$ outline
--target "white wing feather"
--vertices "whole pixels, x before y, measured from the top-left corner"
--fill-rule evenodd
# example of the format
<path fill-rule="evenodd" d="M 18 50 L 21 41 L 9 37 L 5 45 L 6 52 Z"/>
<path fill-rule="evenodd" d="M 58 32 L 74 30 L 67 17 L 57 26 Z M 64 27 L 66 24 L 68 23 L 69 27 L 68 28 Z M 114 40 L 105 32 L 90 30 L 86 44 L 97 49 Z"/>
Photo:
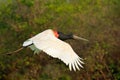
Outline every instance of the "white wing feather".
<path fill-rule="evenodd" d="M 41 33 L 40 33 L 37 35 L 29 39 L 30 40 L 31 40 L 36 48 L 45 52 L 49 55 L 55 58 L 57 58 L 64 62 L 66 65 L 69 65 L 69 69 L 72 70 L 72 67 L 75 72 L 77 68 L 79 70 L 80 70 L 79 66 L 80 67 L 84 68 L 82 67 L 84 66 L 80 65 L 84 63 L 82 62 L 80 57 L 75 53 L 69 44 L 62 41 L 55 37 L 53 31 L 51 29 L 47 29 L 49 30 L 46 30 Z M 33 48 L 35 51 L 34 47 Z"/>
<path fill-rule="evenodd" d="M 31 45 L 29 46 L 31 50 L 35 51 L 34 52 L 34 54 L 37 54 L 41 52 L 41 50 L 35 47 L 34 43 L 33 45 Z"/>

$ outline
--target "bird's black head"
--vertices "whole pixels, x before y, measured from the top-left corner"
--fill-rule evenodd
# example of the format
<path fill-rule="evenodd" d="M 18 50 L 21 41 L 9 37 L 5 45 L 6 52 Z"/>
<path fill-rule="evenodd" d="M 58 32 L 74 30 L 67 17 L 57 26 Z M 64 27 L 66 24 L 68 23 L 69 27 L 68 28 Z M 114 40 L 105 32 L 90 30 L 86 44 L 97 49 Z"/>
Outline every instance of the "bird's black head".
<path fill-rule="evenodd" d="M 67 34 L 65 34 L 59 31 L 54 31 L 54 35 L 61 40 L 65 41 L 63 40 L 73 39 L 77 39 L 81 40 L 88 41 L 88 40 L 77 36 L 72 34 L 73 33 Z"/>
<path fill-rule="evenodd" d="M 58 31 L 59 36 L 58 37 L 59 39 L 65 41 L 63 40 L 73 39 L 73 34 L 72 33 L 68 34 L 64 34 L 64 33 Z"/>

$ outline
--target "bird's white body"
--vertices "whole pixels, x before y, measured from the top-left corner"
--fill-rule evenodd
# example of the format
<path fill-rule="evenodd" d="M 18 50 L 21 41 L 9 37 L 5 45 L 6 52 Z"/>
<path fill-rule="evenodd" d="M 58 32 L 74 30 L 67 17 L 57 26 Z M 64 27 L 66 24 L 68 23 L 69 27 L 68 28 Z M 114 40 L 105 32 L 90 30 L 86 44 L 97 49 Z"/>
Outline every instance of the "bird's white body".
<path fill-rule="evenodd" d="M 64 62 L 66 65 L 69 65 L 69 69 L 72 70 L 72 67 L 75 72 L 77 68 L 79 70 L 80 70 L 79 67 L 82 67 L 81 62 L 83 65 L 83 62 L 82 62 L 80 57 L 75 53 L 69 44 L 61 40 L 56 37 L 55 36 L 53 32 L 53 30 L 49 29 L 47 30 L 46 30 L 29 39 L 23 43 L 23 46 L 28 46 L 34 51 L 36 52 L 34 53 L 39 53 L 40 50 L 41 52 L 41 50 L 48 54 L 49 55 L 55 58 L 57 58 Z"/>

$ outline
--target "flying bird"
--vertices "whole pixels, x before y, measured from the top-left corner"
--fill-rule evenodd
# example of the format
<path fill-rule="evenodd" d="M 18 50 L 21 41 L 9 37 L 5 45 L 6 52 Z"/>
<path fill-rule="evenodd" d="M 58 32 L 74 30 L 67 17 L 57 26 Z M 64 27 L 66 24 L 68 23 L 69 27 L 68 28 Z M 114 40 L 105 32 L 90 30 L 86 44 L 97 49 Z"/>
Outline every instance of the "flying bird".
<path fill-rule="evenodd" d="M 46 53 L 50 56 L 54 58 L 57 58 L 64 62 L 65 64 L 69 66 L 70 71 L 72 70 L 77 71 L 75 70 L 80 70 L 80 66 L 82 68 L 84 67 L 81 65 L 85 63 L 81 60 L 83 59 L 81 58 L 77 55 L 69 44 L 65 42 L 64 41 L 68 39 L 80 39 L 85 41 L 89 41 L 88 40 L 77 36 L 72 34 L 65 34 L 61 32 L 55 30 L 49 29 L 46 30 L 38 34 L 27 40 L 23 43 L 23 47 L 31 47 L 29 48 L 35 52 L 33 53 L 37 53 L 37 54 L 41 52 L 39 51 L 42 51 Z"/>

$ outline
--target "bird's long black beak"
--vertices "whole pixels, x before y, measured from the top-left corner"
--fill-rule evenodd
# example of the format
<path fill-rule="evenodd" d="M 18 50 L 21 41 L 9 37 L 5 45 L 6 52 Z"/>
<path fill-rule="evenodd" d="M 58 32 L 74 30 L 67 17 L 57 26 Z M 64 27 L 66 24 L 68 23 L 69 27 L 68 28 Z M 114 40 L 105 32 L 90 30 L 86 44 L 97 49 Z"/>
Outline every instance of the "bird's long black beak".
<path fill-rule="evenodd" d="M 75 35 L 73 35 L 73 39 L 81 40 L 86 41 L 90 41 L 86 39 Z"/>

